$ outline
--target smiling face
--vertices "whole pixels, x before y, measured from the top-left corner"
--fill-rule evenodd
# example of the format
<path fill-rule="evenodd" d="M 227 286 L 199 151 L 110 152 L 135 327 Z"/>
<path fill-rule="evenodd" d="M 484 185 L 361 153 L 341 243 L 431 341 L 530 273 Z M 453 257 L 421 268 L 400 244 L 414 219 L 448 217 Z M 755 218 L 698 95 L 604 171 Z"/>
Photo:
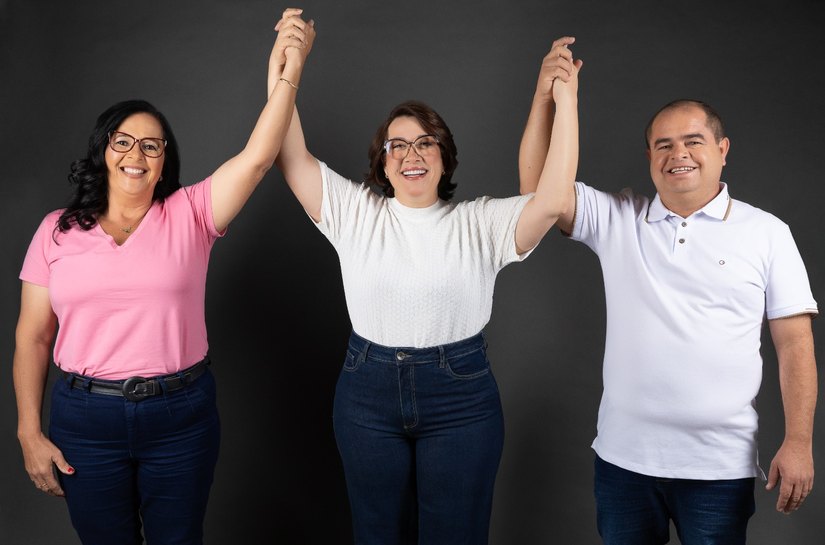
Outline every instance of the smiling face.
<path fill-rule="evenodd" d="M 707 125 L 707 114 L 700 108 L 692 104 L 666 110 L 660 113 L 652 123 L 648 141 L 647 155 L 650 162 L 650 174 L 662 201 L 669 209 L 685 217 L 700 209 L 719 193 L 721 173 L 729 147 L 729 140 L 724 137 L 717 141 L 712 130 Z"/>
<path fill-rule="evenodd" d="M 107 170 L 109 198 L 119 197 L 147 199 L 151 201 L 155 186 L 160 178 L 164 162 L 164 155 L 154 158 L 145 156 L 137 143 L 127 152 L 118 152 L 114 150 L 107 144 L 105 155 Z M 155 117 L 147 113 L 136 113 L 125 119 L 116 130 L 125 133 L 137 139 L 150 138 L 164 139 L 161 125 Z"/>
<path fill-rule="evenodd" d="M 406 155 L 403 159 L 395 159 L 390 155 L 385 155 L 384 170 L 394 190 L 395 197 L 405 206 L 418 208 L 430 206 L 438 200 L 438 185 L 444 171 L 444 166 L 439 148 L 433 153 L 421 154 L 411 145 Z M 396 138 L 410 143 L 427 133 L 415 117 L 408 116 L 402 116 L 394 119 L 387 128 L 387 141 Z"/>

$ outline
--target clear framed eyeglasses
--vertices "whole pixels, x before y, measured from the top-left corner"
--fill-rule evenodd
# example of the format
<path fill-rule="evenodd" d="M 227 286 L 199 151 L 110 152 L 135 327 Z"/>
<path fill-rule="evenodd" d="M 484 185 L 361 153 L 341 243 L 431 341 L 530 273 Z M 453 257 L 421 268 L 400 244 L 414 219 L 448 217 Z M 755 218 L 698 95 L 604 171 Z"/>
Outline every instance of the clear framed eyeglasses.
<path fill-rule="evenodd" d="M 387 155 L 397 160 L 403 160 L 408 154 L 410 149 L 414 149 L 419 156 L 424 157 L 432 156 L 440 152 L 439 147 L 439 141 L 436 136 L 427 134 L 417 137 L 414 141 L 410 142 L 401 138 L 395 138 L 389 139 L 384 142 L 384 149 Z"/>

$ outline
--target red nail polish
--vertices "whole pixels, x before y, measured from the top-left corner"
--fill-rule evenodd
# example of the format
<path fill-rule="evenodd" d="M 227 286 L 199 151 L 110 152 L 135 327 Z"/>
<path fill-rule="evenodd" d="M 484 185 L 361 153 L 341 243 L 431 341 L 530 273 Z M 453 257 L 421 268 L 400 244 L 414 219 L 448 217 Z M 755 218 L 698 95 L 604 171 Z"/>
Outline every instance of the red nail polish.
<path fill-rule="evenodd" d="M 67 470 L 71 475 L 75 471 L 74 468 L 70 467 L 69 466 Z"/>

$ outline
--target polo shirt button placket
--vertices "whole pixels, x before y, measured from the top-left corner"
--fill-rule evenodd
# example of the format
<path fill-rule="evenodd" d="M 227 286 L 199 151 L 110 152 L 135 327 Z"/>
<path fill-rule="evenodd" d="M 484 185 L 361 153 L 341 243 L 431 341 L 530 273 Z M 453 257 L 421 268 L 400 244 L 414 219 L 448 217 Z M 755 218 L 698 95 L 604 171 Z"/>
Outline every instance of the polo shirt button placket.
<path fill-rule="evenodd" d="M 686 237 L 684 231 L 686 232 L 687 222 L 683 220 L 677 224 L 677 239 L 678 244 L 677 248 L 685 244 L 686 242 Z"/>

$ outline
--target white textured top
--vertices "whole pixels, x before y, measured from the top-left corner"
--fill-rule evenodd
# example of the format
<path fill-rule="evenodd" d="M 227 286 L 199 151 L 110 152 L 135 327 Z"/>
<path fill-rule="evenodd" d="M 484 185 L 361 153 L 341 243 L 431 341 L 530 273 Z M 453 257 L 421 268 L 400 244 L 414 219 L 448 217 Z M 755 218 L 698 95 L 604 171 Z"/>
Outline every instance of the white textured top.
<path fill-rule="evenodd" d="M 754 401 L 761 385 L 762 367 L 760 341 L 764 318 L 773 319 L 804 313 L 817 314 L 805 267 L 787 225 L 771 214 L 729 197 L 727 186 L 723 183 L 719 195 L 702 209 L 684 219 L 665 208 L 658 195 L 652 200 L 626 190 L 619 194 L 604 193 L 579 183 L 573 238 L 584 242 L 599 255 L 605 285 L 607 324 L 603 373 L 604 389 L 593 447 L 602 459 L 633 472 L 660 477 L 710 480 L 764 477 L 757 458 L 757 415 Z"/>
<path fill-rule="evenodd" d="M 515 244 L 515 230 L 521 211 L 531 195 L 499 199 L 485 197 L 458 203 L 439 201 L 427 208 L 410 208 L 376 193 L 363 184 L 345 179 L 320 162 L 323 181 L 323 199 L 319 229 L 330 241 L 338 253 L 349 314 L 354 332 L 369 340 L 387 346 L 422 348 L 458 341 L 479 333 L 489 320 L 491 314 L 494 282 L 497 274 L 505 265 L 525 258 L 530 252 L 518 256 Z"/>

